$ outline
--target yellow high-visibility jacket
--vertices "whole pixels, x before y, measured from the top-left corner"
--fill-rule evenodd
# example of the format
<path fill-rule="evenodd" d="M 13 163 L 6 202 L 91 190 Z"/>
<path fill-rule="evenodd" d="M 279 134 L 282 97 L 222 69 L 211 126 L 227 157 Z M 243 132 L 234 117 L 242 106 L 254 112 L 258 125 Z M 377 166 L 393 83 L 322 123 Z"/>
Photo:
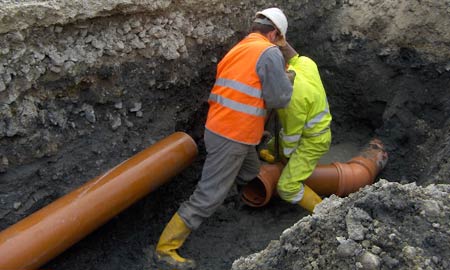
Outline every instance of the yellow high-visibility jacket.
<path fill-rule="evenodd" d="M 313 60 L 307 57 L 296 55 L 290 59 L 288 69 L 296 72 L 293 88 L 293 93 L 289 105 L 285 108 L 277 110 L 281 122 L 280 141 L 280 145 L 283 154 L 287 159 L 293 153 L 303 138 L 318 136 L 324 133 L 329 129 L 332 118 L 329 107 L 325 90 L 323 86 L 317 66 Z"/>

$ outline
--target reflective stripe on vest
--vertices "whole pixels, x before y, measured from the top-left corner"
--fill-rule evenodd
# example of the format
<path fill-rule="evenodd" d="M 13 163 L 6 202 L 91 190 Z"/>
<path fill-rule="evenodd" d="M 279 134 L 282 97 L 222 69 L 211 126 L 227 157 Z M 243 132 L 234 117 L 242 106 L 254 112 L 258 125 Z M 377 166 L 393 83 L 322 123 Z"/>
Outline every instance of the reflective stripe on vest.
<path fill-rule="evenodd" d="M 254 88 L 234 80 L 226 79 L 222 78 L 218 78 L 215 83 L 215 85 L 227 87 L 232 88 L 240 92 L 248 95 L 254 97 L 261 98 L 262 94 L 261 90 Z"/>
<path fill-rule="evenodd" d="M 313 127 L 314 127 L 314 125 L 320 122 L 321 122 L 322 118 L 329 114 L 329 105 L 327 99 L 326 100 L 326 107 L 323 111 L 318 114 L 305 124 L 305 129 L 309 129 Z"/>
<path fill-rule="evenodd" d="M 283 128 L 281 128 L 280 132 L 281 138 L 286 144 L 299 142 L 301 138 L 301 136 L 300 134 L 288 135 L 285 134 Z M 295 151 L 296 147 L 283 147 L 283 153 L 285 156 L 289 156 Z"/>
<path fill-rule="evenodd" d="M 260 116 L 264 117 L 266 114 L 266 110 L 241 103 L 235 101 L 215 94 L 210 94 L 209 100 L 212 101 L 216 102 L 224 106 L 234 110 L 256 116 Z"/>
<path fill-rule="evenodd" d="M 299 142 L 302 136 L 300 135 L 292 135 L 288 136 L 286 135 L 282 135 L 283 142 L 284 141 L 289 143 Z M 283 154 L 287 157 L 291 155 L 296 149 L 296 148 L 298 145 L 298 143 L 297 143 L 296 147 L 283 147 Z M 316 133 L 310 134 L 303 136 L 303 137 L 307 138 L 311 137 L 315 137 L 321 135 L 325 133 L 329 130 L 329 126 L 327 126 L 327 127 L 320 131 Z"/>
<path fill-rule="evenodd" d="M 281 134 L 283 142 L 284 141 L 289 143 L 293 143 L 299 141 L 301 139 L 301 135 L 300 134 L 288 135 L 284 134 L 284 130 L 282 128 L 280 132 Z"/>

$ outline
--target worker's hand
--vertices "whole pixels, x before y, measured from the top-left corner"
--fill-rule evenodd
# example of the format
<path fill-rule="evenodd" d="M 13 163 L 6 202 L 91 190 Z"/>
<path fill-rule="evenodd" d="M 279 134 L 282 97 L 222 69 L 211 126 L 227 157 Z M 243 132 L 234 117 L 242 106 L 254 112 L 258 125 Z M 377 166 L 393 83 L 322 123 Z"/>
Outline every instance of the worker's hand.
<path fill-rule="evenodd" d="M 296 76 L 296 72 L 293 70 L 287 70 L 286 73 L 288 77 L 292 84 L 293 84 Z"/>
<path fill-rule="evenodd" d="M 273 163 L 275 162 L 275 158 L 273 154 L 267 149 L 262 149 L 259 154 L 260 156 L 260 158 L 269 163 Z"/>
<path fill-rule="evenodd" d="M 298 54 L 296 50 L 287 42 L 286 41 L 286 45 L 282 46 L 279 46 L 280 49 L 282 53 L 286 63 L 288 63 L 291 58 Z"/>

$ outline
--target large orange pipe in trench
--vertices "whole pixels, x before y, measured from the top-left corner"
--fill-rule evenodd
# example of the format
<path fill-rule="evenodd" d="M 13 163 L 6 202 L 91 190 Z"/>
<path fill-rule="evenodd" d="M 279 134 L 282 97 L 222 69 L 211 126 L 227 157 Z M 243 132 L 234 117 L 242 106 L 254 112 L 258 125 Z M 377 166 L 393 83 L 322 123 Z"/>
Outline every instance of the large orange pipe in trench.
<path fill-rule="evenodd" d="M 335 194 L 339 196 L 345 196 L 356 191 L 362 187 L 372 184 L 375 178 L 378 174 L 385 166 L 388 160 L 388 156 L 381 141 L 377 139 L 372 139 L 366 148 L 361 151 L 359 155 L 345 163 L 335 162 L 331 164 L 323 165 L 317 165 L 315 169 L 311 175 L 304 183 L 318 194 L 324 196 Z M 266 205 L 270 200 L 272 196 L 276 194 L 276 186 L 284 166 L 279 162 L 274 164 L 266 164 L 261 166 L 260 171 L 257 177 L 244 187 L 241 199 L 248 205 L 254 207 L 260 207 Z"/>
<path fill-rule="evenodd" d="M 190 136 L 181 132 L 176 132 L 123 162 L 104 174 L 92 180 L 10 227 L 0 232 L 0 270 L 29 269 L 36 269 L 58 255 L 125 209 L 164 183 L 190 165 L 198 153 L 196 144 Z"/>

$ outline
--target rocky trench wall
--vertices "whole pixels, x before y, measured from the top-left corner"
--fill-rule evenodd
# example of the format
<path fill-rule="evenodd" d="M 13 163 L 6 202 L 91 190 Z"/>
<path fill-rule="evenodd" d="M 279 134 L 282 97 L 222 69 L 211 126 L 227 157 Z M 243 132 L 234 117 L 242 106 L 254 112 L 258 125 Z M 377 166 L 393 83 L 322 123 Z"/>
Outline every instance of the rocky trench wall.
<path fill-rule="evenodd" d="M 361 140 L 364 144 L 368 137 L 375 136 L 379 137 L 386 143 L 390 156 L 389 164 L 382 174 L 387 179 L 404 183 L 415 181 L 422 185 L 433 183 L 450 183 L 449 154 L 450 76 L 450 34 L 448 30 L 450 22 L 450 1 L 369 1 L 349 1 L 304 1 L 296 2 L 295 7 L 286 8 L 290 21 L 289 38 L 302 54 L 312 57 L 318 64 L 329 97 L 330 107 L 334 117 L 332 126 L 334 142 L 345 140 Z"/>
<path fill-rule="evenodd" d="M 228 45 L 236 41 L 236 34 L 244 29 L 235 13 L 245 5 L 231 1 L 226 5 L 213 1 L 142 1 L 104 1 L 100 4 L 96 1 L 49 1 L 18 3 L 14 1 L 2 1 L 0 12 L 1 29 L 0 46 L 0 227 L 4 227 L 29 214 L 171 133 L 179 130 L 188 132 L 196 139 L 201 138 L 201 131 L 194 130 L 204 119 L 207 95 L 214 80 L 215 65 Z"/>
<path fill-rule="evenodd" d="M 448 182 L 449 128 L 450 37 L 449 33 L 450 1 L 306 1 L 193 1 L 38 1 L 0 1 L 0 162 L 0 227 L 4 227 L 27 215 L 175 130 L 188 130 L 200 141 L 208 92 L 213 82 L 216 63 L 231 45 L 245 35 L 254 13 L 264 7 L 279 6 L 287 13 L 290 25 L 288 38 L 301 54 L 309 56 L 318 63 L 328 94 L 334 118 L 333 126 L 335 141 L 343 140 L 350 132 L 356 139 L 364 140 L 373 135 L 381 136 L 388 144 L 392 159 L 384 174 L 394 181 Z"/>

